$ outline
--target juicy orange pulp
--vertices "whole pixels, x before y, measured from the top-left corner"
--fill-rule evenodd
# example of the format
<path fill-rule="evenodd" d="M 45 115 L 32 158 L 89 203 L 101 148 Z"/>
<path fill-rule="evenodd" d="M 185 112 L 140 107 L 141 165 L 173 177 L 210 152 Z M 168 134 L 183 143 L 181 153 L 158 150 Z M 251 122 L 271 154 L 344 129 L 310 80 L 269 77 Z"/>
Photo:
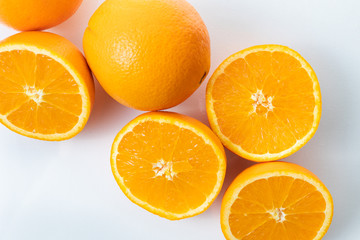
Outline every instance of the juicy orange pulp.
<path fill-rule="evenodd" d="M 289 155 L 297 150 L 307 142 L 314 134 L 320 120 L 321 104 L 319 85 L 315 74 L 308 63 L 297 53 L 286 47 L 275 45 L 265 45 L 263 46 L 256 46 L 239 52 L 230 57 L 221 64 L 210 80 L 207 91 L 207 106 L 209 119 L 213 129 L 228 148 L 241 156 L 254 161 L 262 161 L 275 160 Z"/>
<path fill-rule="evenodd" d="M 43 32 L 26 32 L 11 36 L 0 43 L 0 121 L 8 128 L 25 136 L 45 140 L 62 140 L 72 137 L 82 130 L 85 125 L 90 113 L 94 94 L 94 88 L 91 74 L 82 55 L 71 42 L 57 35 Z"/>
<path fill-rule="evenodd" d="M 287 236 L 291 239 L 312 239 L 316 236 L 318 230 L 324 221 L 325 217 L 326 202 L 320 192 L 316 191 L 315 187 L 302 180 L 291 178 L 293 177 L 271 177 L 267 179 L 258 180 L 249 185 L 240 192 L 237 199 L 232 206 L 229 221 L 230 226 L 237 229 L 236 237 L 246 239 L 251 239 L 256 236 L 262 234 L 268 235 L 273 234 L 271 239 L 288 239 Z M 309 210 L 307 207 L 314 206 Z M 243 236 L 249 234 L 247 238 Z M 301 238 L 298 232 L 301 232 Z"/>
<path fill-rule="evenodd" d="M 0 91 L 0 114 L 8 120 L 12 124 L 29 132 L 46 134 L 65 133 L 72 129 L 77 122 L 82 111 L 82 100 L 77 83 L 65 68 L 60 64 L 46 55 L 38 54 L 25 50 L 14 50 L 0 53 L 1 68 L 7 70 L 1 73 Z"/>
<path fill-rule="evenodd" d="M 250 239 L 263 240 L 285 240 L 292 239 L 307 240 L 320 239 L 326 232 L 330 224 L 332 216 L 332 202 L 331 195 L 323 184 L 311 173 L 305 169 L 294 164 L 280 162 L 276 163 L 268 163 L 256 165 L 246 170 L 238 176 L 231 185 L 224 198 L 221 212 L 222 216 L 222 227 L 227 239 L 239 239 L 246 240 Z"/>
<path fill-rule="evenodd" d="M 119 133 L 114 142 L 112 152 L 112 167 L 114 175 L 124 193 L 135 203 L 156 214 L 171 219 L 179 219 L 201 213 L 206 210 L 219 192 L 222 184 L 225 172 L 225 156 L 221 144 L 206 126 L 196 120 L 175 113 L 155 112 L 142 115 L 131 122 Z"/>

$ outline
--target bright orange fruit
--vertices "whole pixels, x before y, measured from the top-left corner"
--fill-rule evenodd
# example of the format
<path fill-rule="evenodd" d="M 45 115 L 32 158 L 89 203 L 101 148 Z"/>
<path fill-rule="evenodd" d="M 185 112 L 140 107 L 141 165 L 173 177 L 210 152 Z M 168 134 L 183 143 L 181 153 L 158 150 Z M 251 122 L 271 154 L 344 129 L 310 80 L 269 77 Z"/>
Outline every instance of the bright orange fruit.
<path fill-rule="evenodd" d="M 201 213 L 209 207 L 218 194 L 222 186 L 225 174 L 226 164 L 226 157 L 221 143 L 208 127 L 195 119 L 175 113 L 165 112 L 152 112 L 141 115 L 130 122 L 119 132 L 114 141 L 111 152 L 111 168 L 117 182 L 124 194 L 133 202 L 147 210 L 162 217 L 175 220 L 193 216 Z"/>
<path fill-rule="evenodd" d="M 83 38 L 83 44 L 85 55 L 91 69 L 104 90 L 117 101 L 129 107 L 146 111 L 151 111 L 169 108 L 181 103 L 187 98 L 199 87 L 209 71 L 210 65 L 210 41 L 207 29 L 198 12 L 185 0 L 148 0 L 144 1 L 134 0 L 107 0 L 98 8 L 91 18 Z"/>
<path fill-rule="evenodd" d="M 63 140 L 73 137 L 82 130 L 88 120 L 94 99 L 94 87 L 91 73 L 82 54 L 71 42 L 60 36 L 51 33 L 39 32 L 24 32 L 12 36 L 0 42 L 0 122 L 10 129 L 25 136 L 43 140 Z"/>
<path fill-rule="evenodd" d="M 321 113 L 321 97 L 319 84 L 315 73 L 309 64 L 295 51 L 281 45 L 262 45 L 249 48 L 236 53 L 225 60 L 216 70 L 208 83 L 206 95 L 206 104 L 209 121 L 212 128 L 219 137 L 225 146 L 235 153 L 247 159 L 260 162 L 281 159 L 297 151 L 309 141 L 314 134 L 319 124 Z"/>
<path fill-rule="evenodd" d="M 280 162 L 274 162 L 270 163 L 263 163 L 252 166 L 244 171 L 235 179 L 226 192 L 222 202 L 221 213 L 221 224 L 222 230 L 227 240 L 319 240 L 325 235 L 330 225 L 333 214 L 333 202 L 330 194 L 325 186 L 314 174 L 302 167 L 295 164 Z"/>
<path fill-rule="evenodd" d="M 81 4 L 83 0 L 0 0 L 0 21 L 13 28 L 20 31 L 43 30 L 57 25 L 61 23 L 66 20 L 73 15 Z"/>

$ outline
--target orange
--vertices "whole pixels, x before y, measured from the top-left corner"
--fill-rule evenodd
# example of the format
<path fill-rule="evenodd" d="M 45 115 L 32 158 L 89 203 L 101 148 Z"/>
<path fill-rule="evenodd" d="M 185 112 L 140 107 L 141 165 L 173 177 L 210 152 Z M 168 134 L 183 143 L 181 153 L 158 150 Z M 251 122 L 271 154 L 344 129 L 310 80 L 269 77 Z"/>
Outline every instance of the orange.
<path fill-rule="evenodd" d="M 200 16 L 192 6 L 184 0 L 106 0 L 96 11 L 90 20 L 83 39 L 84 53 L 95 76 L 107 93 L 122 104 L 136 109 L 150 111 L 170 108 L 182 102 L 192 94 L 200 85 L 209 71 L 210 63 L 210 42 L 207 29 Z"/>
<path fill-rule="evenodd" d="M 315 73 L 306 60 L 293 50 L 287 47 L 278 45 L 261 45 L 245 49 L 229 57 L 218 67 L 209 81 L 206 92 L 206 108 L 211 127 L 227 148 L 244 158 L 259 162 L 277 160 L 290 155 L 298 150 L 310 140 L 318 127 L 321 114 L 321 100 L 320 87 Z"/>
<path fill-rule="evenodd" d="M 324 236 L 330 225 L 333 214 L 333 203 L 331 195 L 323 183 L 312 173 L 306 169 L 295 164 L 280 162 L 273 162 L 271 163 L 263 163 L 252 166 L 244 171 L 235 179 L 226 192 L 223 199 L 221 209 L 221 224 L 222 230 L 227 240 L 254 240 L 319 240 Z"/>
<path fill-rule="evenodd" d="M 114 141 L 111 152 L 111 168 L 117 182 L 124 194 L 134 203 L 155 214 L 168 219 L 175 220 L 193 216 L 201 213 L 209 207 L 218 194 L 222 186 L 225 174 L 226 164 L 226 157 L 221 143 L 213 132 L 206 126 L 197 120 L 180 114 L 168 112 L 149 112 L 141 115 L 130 122 L 119 132 Z"/>
<path fill-rule="evenodd" d="M 55 34 L 42 32 L 24 32 L 12 36 L 0 42 L 0 122 L 10 129 L 24 136 L 44 140 L 63 140 L 73 137 L 82 130 L 88 119 L 94 99 L 94 87 L 91 73 L 81 52 L 69 41 L 62 37 Z"/>
<path fill-rule="evenodd" d="M 38 30 L 43 30 L 57 25 L 61 23 L 66 20 L 73 15 L 81 4 L 82 0 L 0 0 L 0 21 L 13 28 L 17 30 L 23 31 Z"/>

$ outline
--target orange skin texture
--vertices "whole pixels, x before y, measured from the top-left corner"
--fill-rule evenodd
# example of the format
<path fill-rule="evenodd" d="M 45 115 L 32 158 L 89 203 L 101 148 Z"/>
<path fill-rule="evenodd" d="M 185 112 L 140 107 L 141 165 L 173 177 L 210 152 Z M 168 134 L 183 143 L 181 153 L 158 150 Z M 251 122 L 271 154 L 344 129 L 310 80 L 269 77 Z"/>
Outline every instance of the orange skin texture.
<path fill-rule="evenodd" d="M 73 15 L 82 3 L 82 0 L 0 0 L 0 21 L 9 26 L 17 30 L 21 31 L 42 30 L 50 28 L 55 26 L 63 22 Z"/>
<path fill-rule="evenodd" d="M 84 35 L 83 42 L 84 51 L 90 67 L 98 80 L 107 93 L 122 104 L 140 110 L 149 111 L 165 109 L 178 105 L 190 96 L 200 85 L 209 71 L 210 65 L 210 41 L 207 29 L 200 16 L 194 8 L 184 0 L 151 0 L 147 1 L 133 0 L 106 0 L 97 10 L 91 18 Z"/>

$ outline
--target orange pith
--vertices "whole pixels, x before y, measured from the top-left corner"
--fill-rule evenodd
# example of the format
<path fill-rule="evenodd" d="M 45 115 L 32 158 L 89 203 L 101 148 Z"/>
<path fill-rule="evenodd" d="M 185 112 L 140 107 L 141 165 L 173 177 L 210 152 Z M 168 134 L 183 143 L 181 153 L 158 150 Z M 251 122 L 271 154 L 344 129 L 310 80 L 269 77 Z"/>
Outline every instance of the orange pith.
<path fill-rule="evenodd" d="M 229 240 L 237 239 L 246 240 L 250 239 L 263 240 L 286 240 L 290 239 L 307 240 L 314 240 L 321 239 L 325 234 L 330 225 L 333 212 L 333 202 L 330 194 L 324 185 L 317 177 L 307 170 L 297 165 L 283 162 L 274 162 L 259 164 L 251 167 L 243 172 L 236 178 L 227 191 L 224 197 L 221 210 L 221 224 L 224 235 Z"/>
<path fill-rule="evenodd" d="M 314 72 L 309 64 L 296 52 L 286 47 L 278 45 L 263 45 L 249 48 L 232 55 L 221 64 L 210 79 L 207 89 L 206 97 L 208 117 L 212 128 L 222 141 L 226 147 L 244 158 L 255 161 L 269 161 L 283 158 L 293 153 L 302 147 L 314 134 L 319 124 L 321 112 L 321 99 L 319 83 Z"/>
<path fill-rule="evenodd" d="M 15 35 L 3 41 L 0 46 L 0 122 L 10 129 L 25 136 L 45 140 L 63 140 L 74 136 L 83 128 L 89 116 L 93 99 L 93 85 L 91 76 L 84 59 L 71 43 L 57 35 L 46 33 L 27 32 Z M 67 53 L 67 57 L 75 57 L 68 61 L 55 51 L 49 47 L 55 39 L 59 42 L 55 43 L 62 48 L 63 54 Z M 72 61 L 77 61 L 80 69 L 73 66 Z M 38 38 L 45 42 L 37 42 Z"/>
<path fill-rule="evenodd" d="M 220 191 L 225 174 L 226 162 L 224 151 L 220 142 L 217 138 L 205 125 L 194 119 L 178 114 L 166 112 L 155 112 L 141 115 L 132 121 L 122 129 L 114 140 L 111 158 L 111 167 L 116 180 L 124 193 L 130 200 L 149 211 L 163 217 L 174 220 L 196 215 L 206 210 L 211 204 Z"/>

